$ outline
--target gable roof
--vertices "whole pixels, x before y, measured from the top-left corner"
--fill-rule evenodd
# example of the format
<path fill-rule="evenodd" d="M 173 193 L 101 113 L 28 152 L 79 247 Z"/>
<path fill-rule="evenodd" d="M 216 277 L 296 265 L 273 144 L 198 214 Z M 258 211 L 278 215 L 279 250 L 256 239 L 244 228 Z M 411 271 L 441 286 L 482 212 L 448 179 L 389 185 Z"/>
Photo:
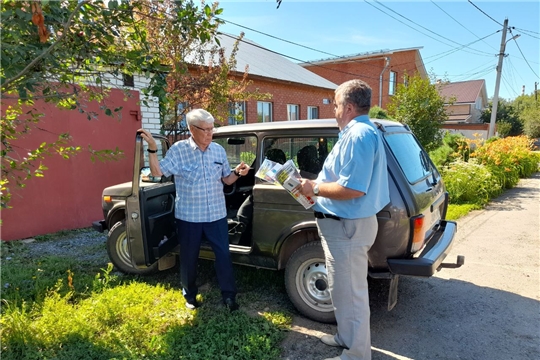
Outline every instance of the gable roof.
<path fill-rule="evenodd" d="M 236 67 L 236 71 L 243 72 L 247 64 L 249 66 L 248 75 L 254 75 L 277 80 L 328 89 L 335 90 L 338 85 L 310 71 L 278 54 L 267 49 L 243 37 L 238 46 L 238 51 L 235 58 L 237 63 Z M 218 36 L 221 47 L 225 49 L 225 56 L 229 57 L 235 42 L 237 41 L 238 37 L 233 35 L 223 33 Z"/>
<path fill-rule="evenodd" d="M 391 55 L 395 53 L 402 52 L 415 51 L 415 61 L 418 71 L 422 78 L 427 78 L 427 73 L 422 59 L 420 54 L 420 50 L 424 47 L 413 47 L 411 48 L 406 48 L 390 50 L 388 49 L 381 50 L 356 54 L 338 57 L 328 58 L 301 63 L 302 66 L 318 65 L 352 62 L 360 61 L 372 58 L 376 58 L 385 57 Z"/>
<path fill-rule="evenodd" d="M 482 103 L 484 106 L 487 102 L 487 93 L 485 84 L 485 80 L 481 79 L 482 80 L 474 80 L 458 82 L 448 83 L 441 83 L 439 87 L 439 92 L 442 97 L 448 99 L 455 97 L 455 104 L 466 104 L 475 103 L 478 97 L 482 97 Z"/>

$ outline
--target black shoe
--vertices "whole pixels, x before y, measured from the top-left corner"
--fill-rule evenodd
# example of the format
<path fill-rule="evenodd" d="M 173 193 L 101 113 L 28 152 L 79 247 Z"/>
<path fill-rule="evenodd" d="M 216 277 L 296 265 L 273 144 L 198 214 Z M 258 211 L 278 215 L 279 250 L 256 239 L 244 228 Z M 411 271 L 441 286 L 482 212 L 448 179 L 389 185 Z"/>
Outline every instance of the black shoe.
<path fill-rule="evenodd" d="M 186 308 L 190 310 L 194 310 L 200 306 L 200 305 L 197 301 L 197 300 L 190 301 L 186 300 L 186 305 L 185 303 Z"/>
<path fill-rule="evenodd" d="M 227 298 L 223 300 L 224 305 L 232 312 L 238 310 L 239 308 L 239 306 L 234 299 L 230 298 Z"/>

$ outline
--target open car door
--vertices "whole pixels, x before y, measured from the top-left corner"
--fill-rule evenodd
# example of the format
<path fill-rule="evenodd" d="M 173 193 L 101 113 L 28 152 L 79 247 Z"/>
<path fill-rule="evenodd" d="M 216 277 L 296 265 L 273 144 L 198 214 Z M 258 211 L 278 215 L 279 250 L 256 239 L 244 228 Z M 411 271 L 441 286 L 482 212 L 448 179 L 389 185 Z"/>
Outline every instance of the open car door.
<path fill-rule="evenodd" d="M 167 255 L 177 246 L 178 242 L 176 231 L 174 211 L 175 206 L 175 186 L 172 178 L 160 177 L 159 179 L 150 175 L 148 157 L 147 146 L 138 132 L 136 139 L 135 156 L 133 169 L 132 194 L 126 200 L 126 225 L 129 249 L 133 266 L 140 269 L 149 267 L 159 260 L 160 270 L 173 266 L 175 262 L 175 257 Z M 165 136 L 152 134 L 158 146 L 158 159 L 163 158 L 171 145 Z"/>

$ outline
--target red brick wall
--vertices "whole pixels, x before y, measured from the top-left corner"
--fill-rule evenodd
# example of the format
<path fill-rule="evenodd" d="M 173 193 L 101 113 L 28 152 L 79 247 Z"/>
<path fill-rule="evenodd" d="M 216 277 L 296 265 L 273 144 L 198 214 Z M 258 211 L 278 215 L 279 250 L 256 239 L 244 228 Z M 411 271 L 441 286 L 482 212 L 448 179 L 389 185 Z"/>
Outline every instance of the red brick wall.
<path fill-rule="evenodd" d="M 317 106 L 319 110 L 319 118 L 334 118 L 332 101 L 334 97 L 334 91 L 330 89 L 324 89 L 308 86 L 270 81 L 262 78 L 252 78 L 253 82 L 248 89 L 250 91 L 257 89 L 262 93 L 268 93 L 272 94 L 272 98 L 260 101 L 272 102 L 273 121 L 287 121 L 287 104 L 292 104 L 299 105 L 299 120 L 307 119 L 307 110 L 308 106 Z M 257 116 L 257 100 L 250 100 L 246 102 L 247 123 L 254 123 L 258 121 Z M 323 104 L 323 99 L 329 99 L 328 104 Z"/>
<path fill-rule="evenodd" d="M 321 66 L 313 65 L 306 65 L 305 68 L 339 85 L 345 81 L 357 78 L 366 82 L 372 89 L 372 106 L 379 105 L 380 75 L 385 65 L 385 60 L 379 55 L 374 55 L 372 60 L 366 61 L 365 59 L 352 62 L 341 62 L 321 64 Z M 403 84 L 403 77 L 406 73 L 412 75 L 417 72 L 416 61 L 416 50 L 405 51 L 398 52 L 388 55 L 390 59 L 390 64 L 383 74 L 382 95 L 382 107 L 385 108 L 390 101 L 390 95 L 388 95 L 390 70 L 397 73 L 397 82 Z"/>
<path fill-rule="evenodd" d="M 21 239 L 64 230 L 89 227 L 93 221 L 103 219 L 100 200 L 102 191 L 105 187 L 131 180 L 134 152 L 134 143 L 136 130 L 141 127 L 141 121 L 129 111 L 140 111 L 138 92 L 132 92 L 132 97 L 125 101 L 123 91 L 113 90 L 106 103 L 112 108 L 123 106 L 121 121 L 104 115 L 98 115 L 98 120 L 87 120 L 86 115 L 76 111 L 60 110 L 49 104 L 37 101 L 35 107 L 45 114 L 39 124 L 40 130 L 34 129 L 28 136 L 15 142 L 20 156 L 24 156 L 28 149 L 35 149 L 40 143 L 55 141 L 60 133 L 70 132 L 73 140 L 70 145 L 77 145 L 85 149 L 90 145 L 96 150 L 121 148 L 125 154 L 122 160 L 109 162 L 91 161 L 88 152 L 84 151 L 68 160 L 63 159 L 57 155 L 48 157 L 42 162 L 48 167 L 43 178 L 31 178 L 24 189 L 11 186 L 12 198 L 11 209 L 2 209 L 1 240 Z M 88 106 L 88 111 L 95 111 L 100 114 L 99 104 L 93 103 Z M 2 108 L 6 108 L 3 100 Z"/>

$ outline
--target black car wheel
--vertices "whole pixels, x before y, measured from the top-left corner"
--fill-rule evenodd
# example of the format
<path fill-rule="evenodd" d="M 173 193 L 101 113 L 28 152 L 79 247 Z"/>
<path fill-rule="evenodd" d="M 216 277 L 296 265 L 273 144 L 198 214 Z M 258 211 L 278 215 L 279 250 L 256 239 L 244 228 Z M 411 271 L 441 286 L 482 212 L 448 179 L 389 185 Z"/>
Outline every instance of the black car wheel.
<path fill-rule="evenodd" d="M 319 241 L 307 243 L 296 250 L 288 261 L 285 272 L 285 285 L 290 299 L 298 310 L 303 314 L 316 321 L 327 323 L 335 322 L 335 317 L 331 300 L 328 288 L 327 274 L 323 249 Z"/>
<path fill-rule="evenodd" d="M 107 251 L 110 259 L 116 268 L 122 272 L 128 274 L 144 275 L 153 273 L 158 270 L 158 263 L 156 262 L 149 267 L 144 269 L 137 268 L 132 265 L 127 236 L 125 221 L 123 220 L 116 223 L 111 229 L 108 234 L 107 243 Z"/>

